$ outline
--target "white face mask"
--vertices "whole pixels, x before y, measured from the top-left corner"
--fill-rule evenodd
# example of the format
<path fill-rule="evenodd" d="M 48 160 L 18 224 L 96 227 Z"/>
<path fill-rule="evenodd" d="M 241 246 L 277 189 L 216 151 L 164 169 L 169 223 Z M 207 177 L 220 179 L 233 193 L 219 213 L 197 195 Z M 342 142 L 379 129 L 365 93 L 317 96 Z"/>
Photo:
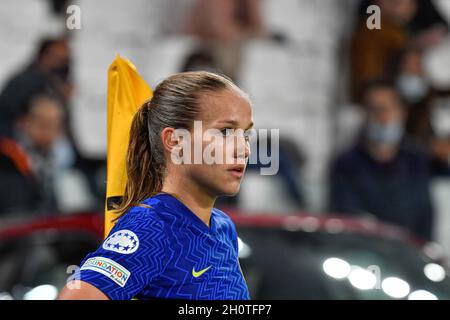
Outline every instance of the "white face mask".
<path fill-rule="evenodd" d="M 409 75 L 405 74 L 399 76 L 397 80 L 397 86 L 400 93 L 405 100 L 410 103 L 416 103 L 420 101 L 425 97 L 429 90 L 429 85 L 427 81 L 422 77 L 418 75 Z"/>
<path fill-rule="evenodd" d="M 404 129 L 403 122 L 399 121 L 392 122 L 384 125 L 372 120 L 369 120 L 366 133 L 369 141 L 378 145 L 393 146 L 399 143 L 403 137 Z"/>

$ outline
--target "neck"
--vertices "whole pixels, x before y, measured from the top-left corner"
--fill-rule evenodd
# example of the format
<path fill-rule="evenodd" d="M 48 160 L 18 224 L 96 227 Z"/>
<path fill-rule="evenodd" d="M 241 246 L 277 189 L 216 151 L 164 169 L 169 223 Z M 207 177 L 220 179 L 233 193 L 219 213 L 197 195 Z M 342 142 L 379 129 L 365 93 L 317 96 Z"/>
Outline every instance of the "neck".
<path fill-rule="evenodd" d="M 182 202 L 187 207 L 205 223 L 209 228 L 210 222 L 211 212 L 215 201 L 215 197 L 212 197 L 203 190 L 198 186 L 183 178 L 172 179 L 168 176 L 163 183 L 163 187 L 161 191 L 172 195 Z"/>

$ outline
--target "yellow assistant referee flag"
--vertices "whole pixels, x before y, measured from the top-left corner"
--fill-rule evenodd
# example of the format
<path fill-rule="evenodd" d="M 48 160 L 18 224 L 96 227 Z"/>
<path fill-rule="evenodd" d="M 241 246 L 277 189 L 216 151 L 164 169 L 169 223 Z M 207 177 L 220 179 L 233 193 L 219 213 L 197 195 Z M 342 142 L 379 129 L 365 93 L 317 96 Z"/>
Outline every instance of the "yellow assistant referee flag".
<path fill-rule="evenodd" d="M 129 60 L 123 59 L 118 55 L 110 66 L 108 72 L 107 111 L 107 176 L 105 214 L 105 237 L 114 225 L 113 221 L 117 216 L 113 211 L 115 204 L 119 203 L 124 193 L 125 187 L 127 181 L 126 166 L 126 156 L 129 140 L 129 133 L 133 117 L 139 108 L 144 102 L 152 97 L 152 90 L 138 73 L 136 68 Z"/>

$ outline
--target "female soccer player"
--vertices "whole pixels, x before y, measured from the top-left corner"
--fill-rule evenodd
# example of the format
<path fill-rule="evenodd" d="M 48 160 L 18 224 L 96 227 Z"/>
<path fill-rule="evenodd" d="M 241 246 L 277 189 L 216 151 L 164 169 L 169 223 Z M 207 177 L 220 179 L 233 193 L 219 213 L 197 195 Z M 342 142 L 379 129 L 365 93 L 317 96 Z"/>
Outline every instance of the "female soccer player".
<path fill-rule="evenodd" d="M 228 79 L 209 72 L 186 72 L 171 76 L 157 86 L 151 99 L 140 108 L 133 120 L 126 160 L 128 179 L 122 203 L 118 211 L 121 216 L 107 238 L 97 250 L 85 258 L 74 280 L 67 284 L 60 294 L 59 299 L 138 299 L 161 298 L 190 299 L 250 299 L 248 289 L 238 261 L 238 244 L 235 226 L 227 215 L 213 206 L 217 197 L 223 195 L 233 195 L 238 192 L 249 154 L 248 133 L 253 126 L 251 106 L 247 95 Z M 212 152 L 224 155 L 222 165 L 219 160 L 212 164 L 178 163 L 172 160 L 174 152 L 186 158 L 194 158 L 194 143 L 200 143 L 204 151 L 214 139 L 222 139 L 223 149 Z M 200 136 L 201 141 L 195 141 L 194 123 L 201 120 L 202 132 L 213 129 L 220 134 L 211 139 Z M 177 129 L 185 129 L 194 136 L 191 142 L 175 134 Z M 231 155 L 232 163 L 225 161 L 226 154 Z"/>

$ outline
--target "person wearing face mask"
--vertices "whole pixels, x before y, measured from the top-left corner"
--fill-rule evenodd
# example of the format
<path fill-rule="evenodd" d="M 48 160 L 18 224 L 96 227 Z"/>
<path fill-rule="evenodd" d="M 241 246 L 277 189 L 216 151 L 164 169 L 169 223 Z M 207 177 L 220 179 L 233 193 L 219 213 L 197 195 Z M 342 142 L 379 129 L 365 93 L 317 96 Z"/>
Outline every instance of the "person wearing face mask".
<path fill-rule="evenodd" d="M 59 97 L 62 101 L 67 114 L 67 106 L 73 90 L 73 86 L 70 79 L 70 50 L 66 39 L 54 38 L 50 38 L 41 40 L 34 58 L 26 67 L 26 68 L 15 75 L 7 82 L 0 95 L 0 134 L 5 135 L 11 135 L 13 130 L 12 125 L 17 117 L 24 111 L 23 107 L 30 98 L 35 95 L 43 92 L 50 93 Z"/>
<path fill-rule="evenodd" d="M 74 86 L 71 75 L 71 54 L 68 39 L 63 37 L 43 38 L 37 46 L 37 50 L 32 59 L 24 68 L 10 78 L 0 92 L 0 137 L 15 138 L 15 123 L 26 111 L 26 107 L 31 99 L 38 95 L 51 95 L 59 99 L 64 112 L 65 144 L 62 148 L 63 153 L 68 149 L 72 150 L 76 168 L 80 170 L 87 178 L 91 191 L 100 198 L 103 191 L 101 184 L 97 183 L 95 178 L 105 165 L 105 159 L 89 159 L 78 149 L 72 126 L 70 107 Z"/>
<path fill-rule="evenodd" d="M 405 127 L 405 131 L 414 139 L 428 150 L 431 156 L 432 160 L 433 175 L 443 175 L 448 176 L 450 173 L 450 140 L 447 134 L 442 132 L 441 128 L 434 123 L 435 115 L 438 99 L 441 95 L 445 97 L 449 93 L 436 90 L 427 78 L 423 69 L 422 58 L 422 51 L 416 47 L 409 47 L 398 59 L 395 64 L 397 67 L 393 69 L 393 78 L 396 79 L 396 85 L 403 99 L 408 107 L 408 114 Z"/>
<path fill-rule="evenodd" d="M 426 79 L 422 76 L 417 74 L 409 74 L 405 73 L 400 75 L 397 80 L 397 86 L 401 94 L 408 103 L 412 104 L 416 104 L 422 101 L 428 94 L 430 90 L 430 86 Z"/>
<path fill-rule="evenodd" d="M 372 215 L 382 221 L 404 227 L 417 236 L 425 240 L 432 240 L 433 212 L 429 190 L 430 174 L 430 164 L 426 152 L 408 138 L 405 132 L 406 108 L 394 84 L 384 80 L 374 80 L 365 86 L 362 93 L 362 100 L 366 113 L 366 121 L 357 144 L 337 157 L 332 166 L 331 171 L 330 205 L 332 210 L 343 214 Z"/>
<path fill-rule="evenodd" d="M 14 123 L 14 134 L 10 137 L 0 136 L 0 215 L 15 213 L 21 214 L 25 213 L 36 214 L 55 212 L 59 209 L 55 182 L 62 174 L 74 164 L 74 153 L 64 135 L 64 121 L 65 115 L 59 98 L 48 94 L 40 94 L 30 98 L 22 113 Z"/>
<path fill-rule="evenodd" d="M 392 62 L 392 78 L 395 79 L 395 83 L 398 90 L 409 110 L 406 122 L 406 130 L 413 136 L 421 140 L 425 140 L 425 136 L 430 134 L 429 113 L 429 106 L 435 95 L 434 91 L 427 78 L 423 69 L 422 58 L 422 51 L 416 47 L 409 47 Z"/>

